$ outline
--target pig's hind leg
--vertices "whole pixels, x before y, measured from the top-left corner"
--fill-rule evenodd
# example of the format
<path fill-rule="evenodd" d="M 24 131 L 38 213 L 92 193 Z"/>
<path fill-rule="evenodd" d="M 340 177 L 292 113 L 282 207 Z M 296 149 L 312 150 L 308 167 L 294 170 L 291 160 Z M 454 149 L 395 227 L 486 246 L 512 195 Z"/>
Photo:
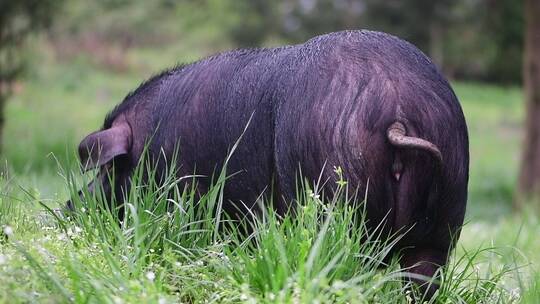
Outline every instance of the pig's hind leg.
<path fill-rule="evenodd" d="M 431 299 L 439 287 L 438 275 L 438 270 L 447 263 L 448 250 L 443 250 L 426 247 L 420 247 L 418 248 L 409 248 L 404 251 L 400 260 L 400 263 L 405 272 L 410 273 L 408 279 L 419 287 L 421 293 L 426 301 L 427 300 Z"/>

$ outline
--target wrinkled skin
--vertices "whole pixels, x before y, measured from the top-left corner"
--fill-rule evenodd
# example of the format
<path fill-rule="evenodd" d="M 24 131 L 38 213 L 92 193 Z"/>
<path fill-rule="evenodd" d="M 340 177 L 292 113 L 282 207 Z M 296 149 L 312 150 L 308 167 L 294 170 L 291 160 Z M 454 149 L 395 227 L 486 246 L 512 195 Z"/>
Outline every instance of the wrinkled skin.
<path fill-rule="evenodd" d="M 146 81 L 109 114 L 102 129 L 83 140 L 79 148 L 82 162 L 106 172 L 113 165 L 119 188 L 112 190 L 106 181 L 102 187 L 119 198 L 129 185 L 130 174 L 140 158 L 144 144 L 152 137 L 149 153 L 159 173 L 164 171 L 165 162 L 159 160 L 162 150 L 169 160 L 179 145 L 181 156 L 177 164 L 180 175 L 197 174 L 208 176 L 221 169 L 225 156 L 242 133 L 251 116 L 251 121 L 227 168 L 228 172 L 240 172 L 227 183 L 224 194 L 227 201 L 225 209 L 232 213 L 240 204 L 246 208 L 257 208 L 255 201 L 261 195 L 276 198 L 273 203 L 277 213 L 286 213 L 295 194 L 296 178 L 299 171 L 310 180 L 327 180 L 327 194 L 332 191 L 336 177 L 332 170 L 333 166 L 340 166 L 350 186 L 363 193 L 367 190 L 367 216 L 372 226 L 385 219 L 389 232 L 411 228 L 395 249 L 402 253 L 401 264 L 415 273 L 431 277 L 440 266 L 445 264 L 450 250 L 458 236 L 466 208 L 469 159 L 467 128 L 460 105 L 449 84 L 426 56 L 410 44 L 390 35 L 367 31 L 346 31 L 316 37 L 304 44 L 270 49 L 239 50 L 223 53 L 192 64 L 167 71 Z M 398 147 L 389 143 L 386 132 L 390 125 L 397 121 L 405 125 L 407 134 L 430 142 L 439 149 L 442 163 L 424 150 Z M 199 191 L 205 191 L 211 178 L 200 178 Z M 87 152 L 98 146 L 102 156 Z"/>

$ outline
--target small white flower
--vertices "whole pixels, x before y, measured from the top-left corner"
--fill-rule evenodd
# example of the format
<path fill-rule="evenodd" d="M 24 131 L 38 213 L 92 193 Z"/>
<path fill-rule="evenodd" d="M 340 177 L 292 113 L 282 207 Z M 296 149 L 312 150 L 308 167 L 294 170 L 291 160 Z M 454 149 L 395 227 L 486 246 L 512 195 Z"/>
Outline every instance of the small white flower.
<path fill-rule="evenodd" d="M 146 273 L 146 278 L 150 281 L 154 281 L 155 277 L 156 277 L 154 272 L 150 271 Z"/>
<path fill-rule="evenodd" d="M 116 296 L 113 296 L 113 302 L 116 304 L 123 304 L 124 302 L 122 299 Z"/>
<path fill-rule="evenodd" d="M 311 190 L 308 190 L 307 193 L 308 196 L 315 199 L 319 199 L 320 197 L 321 196 L 315 193 Z"/>
<path fill-rule="evenodd" d="M 158 304 L 166 304 L 167 302 L 165 298 L 161 298 L 158 300 Z"/>
<path fill-rule="evenodd" d="M 13 228 L 7 225 L 5 226 L 4 227 L 3 231 L 6 236 L 8 236 L 8 237 L 13 235 Z"/>
<path fill-rule="evenodd" d="M 0 255 L 0 265 L 2 265 L 6 263 L 7 261 L 7 257 L 5 255 L 1 254 Z"/>

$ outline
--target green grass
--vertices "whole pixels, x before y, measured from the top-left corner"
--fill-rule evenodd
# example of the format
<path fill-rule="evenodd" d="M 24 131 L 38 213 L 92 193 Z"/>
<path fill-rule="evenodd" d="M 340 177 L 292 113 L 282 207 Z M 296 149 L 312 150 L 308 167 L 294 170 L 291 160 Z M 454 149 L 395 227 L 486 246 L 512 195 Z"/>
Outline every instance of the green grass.
<path fill-rule="evenodd" d="M 0 290 L 5 299 L 19 301 L 96 303 L 133 302 L 141 300 L 151 302 L 199 302 L 209 300 L 219 302 L 318 303 L 410 303 L 413 299 L 422 300 L 424 295 L 407 281 L 407 269 L 401 269 L 394 258 L 386 263 L 386 258 L 401 234 L 381 239 L 382 226 L 374 230 L 367 230 L 362 204 L 352 205 L 350 201 L 358 199 L 347 191 L 338 171 L 338 192 L 323 202 L 317 184 L 313 189 L 305 182 L 299 187 L 296 217 L 279 218 L 270 208 L 245 225 L 251 225 L 253 232 L 248 235 L 222 213 L 223 187 L 227 181 L 224 170 L 207 193 L 197 196 L 195 187 L 179 188 L 179 180 L 172 169 L 163 184 L 142 183 L 145 171 L 150 176 L 156 172 L 151 168 L 140 166 L 133 176 L 133 186 L 126 196 L 125 217 L 120 221 L 117 203 L 108 204 L 100 193 L 90 193 L 81 179 L 65 171 L 66 185 L 73 198 L 77 212 L 63 217 L 29 191 L 27 201 L 42 205 L 47 212 L 36 218 L 41 222 L 27 222 L 27 215 L 5 203 L 3 212 L 14 225 L 4 226 L 3 268 L 0 272 L 0 278 L 10 283 L 8 288 Z M 466 251 L 441 270 L 439 294 L 428 303 L 477 303 L 488 299 L 493 302 L 506 303 L 515 297 L 503 284 L 502 280 L 516 271 L 516 265 L 508 263 L 494 266 L 481 260 L 487 255 L 497 255 L 496 249 Z M 81 187 L 85 196 L 84 203 L 76 194 Z"/>
<path fill-rule="evenodd" d="M 343 207 L 347 197 L 342 196 L 325 204 L 317 198 L 317 189 L 305 185 L 299 192 L 300 209 L 296 218 L 279 219 L 269 210 L 255 223 L 256 233 L 247 239 L 238 231 L 228 228 L 226 218 L 210 216 L 220 204 L 221 190 L 225 179 L 223 175 L 208 194 L 197 198 L 190 189 L 175 189 L 176 180 L 171 177 L 163 188 L 155 185 L 136 187 L 130 194 L 127 220 L 118 226 L 115 213 L 104 210 L 100 196 L 88 199 L 85 212 L 67 221 L 56 218 L 42 206 L 59 206 L 89 177 L 78 174 L 73 151 L 83 136 L 99 127 L 106 112 L 141 81 L 170 62 L 190 61 L 199 56 L 188 45 L 171 45 L 166 52 L 157 54 L 153 49 L 137 49 L 129 52 L 130 70 L 123 73 L 114 73 L 95 66 L 84 55 L 67 62 L 55 61 L 45 52 L 35 61 L 42 63 L 22 84 L 8 105 L 4 154 L 10 172 L 0 179 L 0 227 L 11 227 L 13 234 L 0 238 L 0 302 L 166 302 L 297 302 L 408 303 L 408 299 L 421 296 L 406 287 L 402 269 L 393 261 L 385 268 L 378 267 L 392 242 L 379 242 L 362 227 L 362 221 L 355 217 L 363 212 Z M 455 82 L 454 87 L 464 109 L 470 131 L 471 167 L 467 221 L 452 259 L 441 275 L 441 288 L 436 303 L 535 303 L 540 295 L 538 268 L 540 260 L 539 221 L 534 212 L 513 213 L 511 204 L 519 161 L 523 107 L 521 90 L 517 88 Z M 169 209 L 165 197 L 172 197 L 181 208 Z M 176 52 L 183 54 L 183 58 L 175 58 Z"/>

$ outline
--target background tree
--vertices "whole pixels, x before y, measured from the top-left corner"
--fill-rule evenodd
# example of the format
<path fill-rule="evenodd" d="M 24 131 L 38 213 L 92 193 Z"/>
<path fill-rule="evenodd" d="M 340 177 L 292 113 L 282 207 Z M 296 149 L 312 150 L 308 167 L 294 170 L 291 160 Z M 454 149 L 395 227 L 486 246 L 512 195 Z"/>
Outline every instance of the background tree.
<path fill-rule="evenodd" d="M 329 0 L 319 0 L 307 1 L 289 0 L 282 2 L 281 11 L 283 15 L 280 31 L 281 35 L 286 39 L 295 43 L 300 43 L 315 36 L 335 31 L 361 28 L 365 26 L 363 15 L 366 7 L 364 0 L 343 0 L 339 1 Z"/>
<path fill-rule="evenodd" d="M 485 80 L 501 83 L 521 82 L 523 58 L 523 42 L 524 26 L 523 1 L 507 0 L 484 0 L 483 7 L 479 11 L 484 12 L 483 21 L 483 28 L 481 28 L 481 32 L 485 33 L 492 45 L 490 53 L 486 55 L 489 59 L 487 74 L 490 76 Z"/>
<path fill-rule="evenodd" d="M 451 10 L 453 6 L 457 2 L 449 0 L 432 1 L 428 0 L 416 0 L 406 1 L 392 0 L 386 1 L 366 0 L 367 8 L 367 19 L 369 24 L 380 30 L 390 32 L 411 42 L 421 49 L 430 54 L 438 64 L 442 64 L 443 60 L 442 43 L 446 35 L 446 31 L 452 15 Z"/>
<path fill-rule="evenodd" d="M 10 94 L 13 83 L 21 74 L 24 69 L 24 59 L 21 52 L 21 47 L 30 33 L 43 29 L 50 25 L 53 13 L 58 9 L 61 1 L 49 0 L 0 0 L 0 152 L 2 149 L 2 133 L 5 120 L 5 104 Z"/>
<path fill-rule="evenodd" d="M 533 199 L 538 203 L 540 200 L 540 1 L 536 0 L 525 0 L 525 4 L 524 13 L 526 21 L 525 34 L 525 48 L 523 70 L 524 90 L 526 101 L 526 131 L 519 182 L 516 200 L 518 207 L 522 207 L 525 201 Z"/>
<path fill-rule="evenodd" d="M 276 33 L 280 18 L 278 10 L 279 8 L 277 3 L 273 1 L 261 0 L 253 0 L 251 1 L 232 1 L 230 6 L 234 12 L 235 11 L 238 16 L 237 22 L 236 22 L 230 26 L 228 31 L 230 37 L 235 44 L 240 47 L 252 47 L 261 45 L 268 36 Z"/>
<path fill-rule="evenodd" d="M 431 57 L 450 79 L 475 80 L 512 84 L 520 83 L 523 47 L 523 6 L 521 1 L 507 0 L 440 0 L 436 1 L 424 0 L 401 1 L 397 0 L 380 1 L 376 0 L 294 0 L 272 1 L 252 0 L 248 1 L 228 0 L 210 0 L 200 1 L 190 0 L 197 9 L 189 9 L 185 5 L 177 12 L 204 12 L 201 18 L 197 18 L 190 30 L 212 21 L 220 23 L 221 27 L 234 46 L 245 47 L 291 43 L 301 43 L 314 36 L 334 31 L 365 28 L 387 32 L 407 40 L 418 47 Z"/>

